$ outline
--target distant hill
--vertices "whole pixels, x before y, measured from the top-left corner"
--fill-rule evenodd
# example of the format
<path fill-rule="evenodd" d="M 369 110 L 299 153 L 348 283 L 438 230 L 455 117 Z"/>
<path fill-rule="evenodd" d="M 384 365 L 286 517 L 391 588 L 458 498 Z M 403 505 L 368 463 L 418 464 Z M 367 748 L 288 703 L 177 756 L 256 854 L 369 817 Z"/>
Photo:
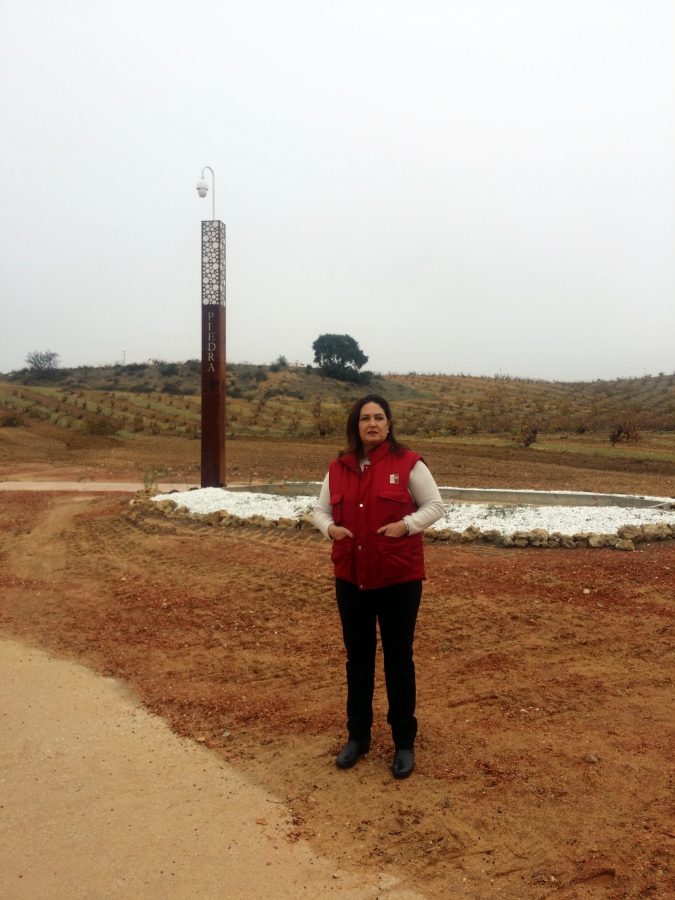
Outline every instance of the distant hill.
<path fill-rule="evenodd" d="M 599 433 L 605 435 L 620 427 L 619 439 L 645 431 L 675 431 L 675 374 L 606 381 L 569 383 L 502 377 L 477 377 L 461 375 L 373 375 L 369 385 L 347 383 L 324 377 L 318 368 L 271 365 L 235 364 L 228 367 L 227 433 L 306 436 L 342 433 L 345 410 L 355 398 L 370 390 L 384 394 L 393 404 L 399 433 L 434 437 L 480 434 L 517 434 L 528 427 L 542 433 Z M 99 433 L 165 432 L 198 437 L 201 361 L 190 360 L 180 363 L 157 361 L 152 363 L 59 369 L 41 376 L 26 369 L 0 377 L 0 419 L 29 417 L 45 419 L 62 427 Z"/>

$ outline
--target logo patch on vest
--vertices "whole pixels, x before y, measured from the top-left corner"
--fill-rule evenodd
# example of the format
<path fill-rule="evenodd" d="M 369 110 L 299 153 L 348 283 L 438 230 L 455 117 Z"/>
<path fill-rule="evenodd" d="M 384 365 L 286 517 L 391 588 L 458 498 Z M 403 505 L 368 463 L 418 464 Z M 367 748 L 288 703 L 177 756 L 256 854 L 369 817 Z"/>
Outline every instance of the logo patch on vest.
<path fill-rule="evenodd" d="M 390 484 L 399 484 L 399 475 L 395 473 L 394 474 L 390 474 L 389 479 Z"/>

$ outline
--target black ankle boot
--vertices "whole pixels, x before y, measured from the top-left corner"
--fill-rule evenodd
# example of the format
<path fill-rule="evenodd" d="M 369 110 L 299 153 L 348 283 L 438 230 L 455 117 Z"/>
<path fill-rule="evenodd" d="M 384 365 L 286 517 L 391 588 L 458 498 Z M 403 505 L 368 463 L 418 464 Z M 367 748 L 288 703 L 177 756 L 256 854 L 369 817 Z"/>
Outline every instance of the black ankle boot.
<path fill-rule="evenodd" d="M 395 778 L 406 778 L 411 774 L 414 768 L 414 750 L 411 748 L 398 748 L 395 753 L 392 768 L 392 773 Z"/>
<path fill-rule="evenodd" d="M 349 739 L 337 756 L 335 761 L 338 768 L 345 769 L 352 767 L 358 760 L 360 756 L 368 752 L 369 748 L 369 742 L 365 742 Z"/>

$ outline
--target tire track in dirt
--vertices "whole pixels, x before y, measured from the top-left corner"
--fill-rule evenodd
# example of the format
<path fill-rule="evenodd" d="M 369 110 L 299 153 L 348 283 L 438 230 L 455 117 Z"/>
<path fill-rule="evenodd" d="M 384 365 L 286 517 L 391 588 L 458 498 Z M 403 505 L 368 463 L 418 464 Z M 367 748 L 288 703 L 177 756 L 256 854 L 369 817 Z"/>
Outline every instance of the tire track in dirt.
<path fill-rule="evenodd" d="M 20 578 L 35 578 L 49 577 L 61 572 L 66 567 L 68 550 L 67 543 L 68 533 L 74 520 L 92 501 L 92 497 L 74 497 L 68 495 L 55 498 L 41 518 L 28 530 L 7 537 L 12 540 L 11 553 L 11 564 L 15 575 Z"/>

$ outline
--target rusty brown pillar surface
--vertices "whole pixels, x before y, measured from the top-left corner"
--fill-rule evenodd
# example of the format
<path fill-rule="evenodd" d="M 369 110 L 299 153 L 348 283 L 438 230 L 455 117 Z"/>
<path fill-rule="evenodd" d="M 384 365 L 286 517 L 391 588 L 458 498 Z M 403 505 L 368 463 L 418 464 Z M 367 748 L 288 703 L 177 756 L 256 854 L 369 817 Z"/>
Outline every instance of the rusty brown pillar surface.
<path fill-rule="evenodd" d="M 226 365 L 226 307 L 225 284 L 226 280 L 225 225 L 220 220 L 202 221 L 202 385 L 201 408 L 201 487 L 220 487 L 226 484 L 225 451 Z"/>

